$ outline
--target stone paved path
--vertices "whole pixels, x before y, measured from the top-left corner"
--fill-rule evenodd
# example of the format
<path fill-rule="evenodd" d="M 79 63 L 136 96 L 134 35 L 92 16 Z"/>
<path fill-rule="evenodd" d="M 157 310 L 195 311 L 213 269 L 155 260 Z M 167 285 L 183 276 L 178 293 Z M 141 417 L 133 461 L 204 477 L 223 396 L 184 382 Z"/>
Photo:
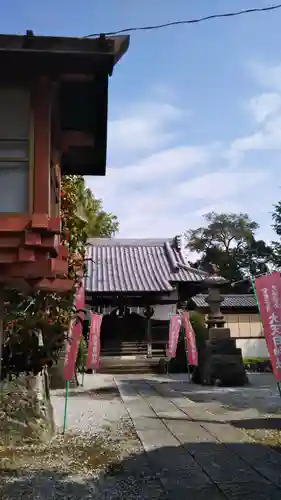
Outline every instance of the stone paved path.
<path fill-rule="evenodd" d="M 63 473 L 44 462 L 44 468 L 39 464 L 31 473 L 23 471 L 14 477 L 6 476 L 0 484 L 0 498 L 4 500 L 52 500 L 56 499 L 103 500 L 201 500 L 207 496 L 212 500 L 229 499 L 281 500 L 281 454 L 254 442 L 236 426 L 232 426 L 233 420 L 249 420 L 264 417 L 258 410 L 266 411 L 274 405 L 277 410 L 279 402 L 276 398 L 276 387 L 269 381 L 260 392 L 257 384 L 244 389 L 205 388 L 188 383 L 185 377 L 146 376 L 113 376 L 89 375 L 85 379 L 85 386 L 72 392 L 69 402 L 68 423 L 69 431 L 79 435 L 101 435 L 105 426 L 111 431 L 111 443 L 120 443 L 122 426 L 125 425 L 125 446 L 121 468 L 112 473 L 100 474 L 94 467 L 91 473 Z M 55 391 L 52 398 L 58 430 L 62 429 L 64 392 Z M 138 440 L 132 428 L 132 421 L 138 434 Z M 123 402 L 119 398 L 118 386 Z"/>
<path fill-rule="evenodd" d="M 204 409 L 180 392 L 183 386 L 179 384 L 176 390 L 174 384 L 162 383 L 155 378 L 145 380 L 138 378 L 129 379 L 118 377 L 114 380 L 118 386 L 123 400 L 132 419 L 137 432 L 147 454 L 148 462 L 154 475 L 158 477 L 169 500 L 178 500 L 190 498 L 194 500 L 205 499 L 206 495 L 212 500 L 227 499 L 259 499 L 276 500 L 281 498 L 281 455 L 268 447 L 254 443 L 240 430 L 229 424 L 220 405 L 216 403 L 216 416 L 208 411 L 208 406 Z"/>

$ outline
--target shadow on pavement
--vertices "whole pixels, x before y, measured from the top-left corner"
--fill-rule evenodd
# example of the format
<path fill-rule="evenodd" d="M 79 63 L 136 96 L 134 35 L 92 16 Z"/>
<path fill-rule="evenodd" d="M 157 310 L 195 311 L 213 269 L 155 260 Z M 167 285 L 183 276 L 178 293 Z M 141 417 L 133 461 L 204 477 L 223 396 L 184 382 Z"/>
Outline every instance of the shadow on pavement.
<path fill-rule="evenodd" d="M 79 398 L 91 397 L 96 399 L 100 399 L 109 400 L 116 398 L 120 399 L 120 394 L 117 387 L 112 385 L 113 386 L 108 386 L 96 388 L 88 389 L 84 389 L 80 387 L 69 391 L 69 397 L 74 398 Z M 60 392 L 56 391 L 56 396 L 65 397 L 65 392 Z"/>
<path fill-rule="evenodd" d="M 233 420 L 229 422 L 232 425 L 237 428 L 250 429 L 262 429 L 281 430 L 281 418 L 269 417 L 265 417 L 267 418 L 255 418 L 249 419 Z"/>
<path fill-rule="evenodd" d="M 99 399 L 105 399 L 120 398 L 120 394 L 117 387 L 115 386 L 105 386 L 107 387 L 103 387 L 85 390 L 81 389 L 69 392 L 69 397 L 76 397 L 76 398 L 88 396 Z"/>
<path fill-rule="evenodd" d="M 1 480 L 0 493 L 1 500 L 13 500 L 42 499 L 47 500 L 63 498 L 68 499 L 123 500 L 184 500 L 205 500 L 207 495 L 213 500 L 232 499 L 281 500 L 281 456 L 268 446 L 252 443 L 243 444 L 235 443 L 226 446 L 218 443 L 198 442 L 186 442 L 180 446 L 158 448 L 138 455 L 133 455 L 119 463 L 112 464 L 110 469 L 102 475 L 94 472 L 90 476 L 82 478 L 76 475 L 67 475 L 56 470 L 19 471 L 6 471 L 2 468 L 0 475 Z"/>
<path fill-rule="evenodd" d="M 155 390 L 155 395 L 158 394 L 167 399 L 188 398 L 193 402 L 205 405 L 217 403 L 229 410 L 237 411 L 253 408 L 261 412 L 268 412 L 281 413 L 281 402 L 274 378 L 271 374 L 267 375 L 261 374 L 261 377 L 250 378 L 251 382 L 248 386 L 227 388 L 223 387 L 215 387 L 203 386 L 179 380 L 170 380 L 159 382 L 148 379 L 143 379 L 143 385 L 147 384 L 150 388 Z M 121 385 L 126 386 L 127 382 L 125 379 L 121 381 Z M 263 382 L 264 377 L 268 383 Z"/>
<path fill-rule="evenodd" d="M 237 428 L 242 429 L 246 429 L 250 430 L 258 429 L 281 430 L 281 418 L 264 417 L 264 418 L 241 419 L 239 420 L 228 420 L 216 419 L 200 420 L 196 419 L 196 423 L 204 425 L 205 423 L 209 424 L 216 423 L 214 424 L 224 423 L 229 424 Z M 166 421 L 174 421 L 185 422 L 190 421 L 185 417 L 176 417 L 168 415 L 169 416 L 161 416 Z M 157 416 L 146 416 L 147 419 L 157 420 L 160 418 Z"/>

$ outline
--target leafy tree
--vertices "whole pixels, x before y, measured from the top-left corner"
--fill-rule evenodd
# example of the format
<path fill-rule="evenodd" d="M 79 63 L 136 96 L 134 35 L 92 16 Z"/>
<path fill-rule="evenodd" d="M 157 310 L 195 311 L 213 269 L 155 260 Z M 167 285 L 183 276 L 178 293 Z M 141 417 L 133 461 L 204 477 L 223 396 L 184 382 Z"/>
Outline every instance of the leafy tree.
<path fill-rule="evenodd" d="M 204 215 L 206 226 L 190 230 L 185 234 L 187 243 L 187 248 L 191 251 L 201 254 L 195 265 L 209 272 L 212 264 L 216 266 L 220 275 L 231 281 L 235 281 L 242 280 L 249 272 L 254 275 L 264 272 L 266 272 L 268 263 L 272 254 L 272 249 L 261 240 L 256 240 L 255 235 L 259 225 L 254 221 L 245 213 L 219 213 L 211 212 Z"/>
<path fill-rule="evenodd" d="M 281 268 L 281 201 L 274 205 L 274 210 L 272 214 L 273 224 L 272 226 L 276 234 L 279 238 L 279 241 L 274 241 L 272 242 L 273 252 L 272 260 L 274 265 L 279 269 Z"/>
<path fill-rule="evenodd" d="M 76 216 L 80 218 L 84 225 L 88 237 L 110 237 L 117 233 L 119 228 L 119 223 L 116 215 L 114 215 L 103 210 L 102 200 L 95 198 L 91 190 L 85 186 L 85 182 L 83 176 L 65 176 L 63 184 L 63 189 L 64 197 L 69 196 L 69 190 L 76 198 Z"/>

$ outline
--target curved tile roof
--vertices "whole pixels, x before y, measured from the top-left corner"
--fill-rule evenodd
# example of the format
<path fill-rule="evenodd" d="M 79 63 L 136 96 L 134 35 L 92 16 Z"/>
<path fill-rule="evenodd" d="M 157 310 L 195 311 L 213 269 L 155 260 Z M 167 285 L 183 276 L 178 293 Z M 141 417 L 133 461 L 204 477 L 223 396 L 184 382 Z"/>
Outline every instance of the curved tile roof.
<path fill-rule="evenodd" d="M 170 240 L 160 239 L 120 239 L 94 238 L 89 241 L 87 252 L 87 264 L 86 291 L 94 293 L 116 293 L 171 292 L 174 288 L 173 284 L 179 282 L 196 282 L 204 280 L 207 274 L 188 266 L 177 239 Z"/>
<path fill-rule="evenodd" d="M 257 304 L 254 295 L 248 294 L 224 294 L 224 299 L 221 304 L 221 308 L 257 308 Z M 208 304 L 206 301 L 207 294 L 198 294 L 191 299 L 195 306 L 200 308 L 207 308 Z"/>

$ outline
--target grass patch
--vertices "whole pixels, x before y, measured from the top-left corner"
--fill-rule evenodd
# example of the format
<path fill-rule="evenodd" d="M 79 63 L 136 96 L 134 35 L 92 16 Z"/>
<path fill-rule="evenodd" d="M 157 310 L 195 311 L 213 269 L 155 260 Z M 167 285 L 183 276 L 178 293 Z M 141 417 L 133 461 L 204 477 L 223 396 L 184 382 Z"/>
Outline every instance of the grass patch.
<path fill-rule="evenodd" d="M 266 445 L 271 447 L 280 453 L 281 453 L 281 431 L 278 429 L 242 429 L 246 434 L 250 436 L 253 440 L 263 445 Z"/>

